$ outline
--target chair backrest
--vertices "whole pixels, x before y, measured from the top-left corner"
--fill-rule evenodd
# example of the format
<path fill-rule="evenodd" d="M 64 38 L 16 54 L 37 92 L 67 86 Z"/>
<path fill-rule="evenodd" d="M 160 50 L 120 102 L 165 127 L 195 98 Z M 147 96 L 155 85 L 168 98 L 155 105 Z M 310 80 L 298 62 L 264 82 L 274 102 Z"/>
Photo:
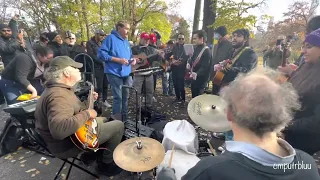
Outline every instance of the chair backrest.
<path fill-rule="evenodd" d="M 94 62 L 93 60 L 88 54 L 84 53 L 79 53 L 74 57 L 74 61 L 84 64 L 83 65 L 82 69 L 81 67 L 80 70 L 81 74 L 83 75 L 83 79 L 84 81 L 88 81 L 92 82 L 95 87 L 96 87 L 95 77 Z"/>

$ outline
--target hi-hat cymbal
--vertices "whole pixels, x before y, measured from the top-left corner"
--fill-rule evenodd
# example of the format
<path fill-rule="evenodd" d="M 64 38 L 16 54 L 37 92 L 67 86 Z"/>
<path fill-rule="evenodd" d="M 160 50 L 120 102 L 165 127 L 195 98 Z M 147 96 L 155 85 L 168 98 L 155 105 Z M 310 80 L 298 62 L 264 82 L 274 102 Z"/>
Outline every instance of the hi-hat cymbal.
<path fill-rule="evenodd" d="M 135 138 L 129 139 L 123 142 L 116 147 L 113 154 L 113 158 L 116 164 L 121 168 L 130 172 L 143 172 L 148 171 L 154 168 L 160 164 L 163 160 L 165 155 L 165 150 L 161 143 L 153 139 L 144 137 Z M 141 139 L 141 149 L 138 149 L 138 143 Z"/>
<path fill-rule="evenodd" d="M 227 104 L 226 103 L 221 97 L 215 95 L 211 95 L 205 94 L 196 97 L 191 100 L 188 105 L 188 114 L 192 121 L 203 129 L 214 132 L 225 132 L 231 130 L 231 128 L 226 116 L 225 109 Z"/>

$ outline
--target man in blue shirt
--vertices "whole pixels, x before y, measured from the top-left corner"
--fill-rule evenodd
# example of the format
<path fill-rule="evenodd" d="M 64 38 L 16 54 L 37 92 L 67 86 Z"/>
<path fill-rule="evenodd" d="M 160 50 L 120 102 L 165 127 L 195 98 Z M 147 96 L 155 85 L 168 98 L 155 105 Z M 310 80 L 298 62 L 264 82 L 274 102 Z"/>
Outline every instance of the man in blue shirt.
<path fill-rule="evenodd" d="M 105 63 L 104 72 L 106 75 L 111 86 L 113 96 L 113 100 L 112 113 L 113 115 L 122 113 L 122 108 L 125 113 L 125 117 L 127 113 L 127 106 L 128 102 L 129 90 L 126 88 L 122 98 L 122 94 L 121 87 L 124 85 L 131 86 L 132 82 L 132 77 L 128 76 L 132 72 L 131 65 L 135 65 L 136 61 L 133 57 L 131 50 L 130 45 L 127 39 L 129 30 L 130 30 L 130 26 L 127 22 L 119 21 L 116 25 L 116 30 L 112 30 L 111 34 L 104 40 L 99 50 L 97 55 L 99 59 Z M 124 102 L 124 108 L 122 105 L 122 99 Z"/>

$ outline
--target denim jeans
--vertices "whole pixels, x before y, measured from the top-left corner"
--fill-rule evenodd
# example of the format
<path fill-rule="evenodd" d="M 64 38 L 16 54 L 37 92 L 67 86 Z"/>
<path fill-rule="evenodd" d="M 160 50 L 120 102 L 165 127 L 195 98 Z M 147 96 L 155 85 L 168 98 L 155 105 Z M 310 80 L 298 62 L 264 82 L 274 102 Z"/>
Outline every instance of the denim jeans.
<path fill-rule="evenodd" d="M 162 85 L 163 93 L 164 95 L 168 95 L 168 88 L 169 74 L 168 72 L 163 72 L 162 77 Z"/>
<path fill-rule="evenodd" d="M 171 71 L 170 73 L 168 72 L 164 72 L 162 75 L 162 82 L 163 94 L 166 95 L 172 95 L 174 93 L 173 88 L 173 84 L 172 75 Z"/>
<path fill-rule="evenodd" d="M 228 131 L 224 133 L 225 137 L 225 141 L 233 141 L 233 135 L 234 135 L 232 130 L 231 130 L 229 131 Z"/>
<path fill-rule="evenodd" d="M 113 115 L 117 114 L 121 114 L 123 111 L 124 116 L 127 117 L 128 109 L 129 88 L 124 89 L 123 96 L 122 95 L 122 85 L 131 86 L 132 86 L 132 78 L 131 76 L 127 77 L 120 77 L 110 74 L 106 74 L 107 77 L 110 85 L 111 87 L 113 98 L 112 113 Z M 122 106 L 123 104 L 123 108 Z"/>
<path fill-rule="evenodd" d="M 0 88 L 6 101 L 7 105 L 10 105 L 19 102 L 17 99 L 19 96 L 25 93 L 30 93 L 23 85 L 17 82 L 11 80 L 3 79 L 3 77 L 0 81 Z M 37 91 L 39 96 L 43 92 L 43 88 L 40 81 L 40 80 L 37 80 L 37 79 L 30 82 L 34 87 Z"/>
<path fill-rule="evenodd" d="M 172 72 L 170 72 L 169 75 L 169 90 L 168 91 L 169 95 L 174 95 L 175 94 L 174 91 L 174 87 L 173 83 Z"/>

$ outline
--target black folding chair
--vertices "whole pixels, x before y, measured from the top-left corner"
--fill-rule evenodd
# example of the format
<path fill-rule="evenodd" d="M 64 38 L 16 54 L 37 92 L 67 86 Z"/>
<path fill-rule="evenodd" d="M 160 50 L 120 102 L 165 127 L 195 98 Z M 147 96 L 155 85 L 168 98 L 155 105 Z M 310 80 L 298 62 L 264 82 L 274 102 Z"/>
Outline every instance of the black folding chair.
<path fill-rule="evenodd" d="M 59 171 L 57 172 L 55 177 L 54 180 L 58 179 L 59 175 L 60 175 L 62 170 L 66 163 L 70 164 L 70 166 L 68 170 L 68 172 L 66 176 L 66 180 L 68 179 L 71 171 L 72 167 L 75 167 L 98 179 L 99 179 L 99 176 L 91 172 L 85 168 L 82 167 L 76 164 L 75 165 L 75 160 L 82 161 L 78 158 L 73 156 L 72 161 L 70 161 L 67 159 L 60 159 L 64 162 L 63 163 L 59 169 Z M 30 128 L 25 130 L 28 134 L 32 140 L 36 142 L 50 154 L 51 154 L 50 150 L 47 148 L 46 144 L 39 134 L 32 128 Z M 52 156 L 54 157 L 53 154 Z"/>

